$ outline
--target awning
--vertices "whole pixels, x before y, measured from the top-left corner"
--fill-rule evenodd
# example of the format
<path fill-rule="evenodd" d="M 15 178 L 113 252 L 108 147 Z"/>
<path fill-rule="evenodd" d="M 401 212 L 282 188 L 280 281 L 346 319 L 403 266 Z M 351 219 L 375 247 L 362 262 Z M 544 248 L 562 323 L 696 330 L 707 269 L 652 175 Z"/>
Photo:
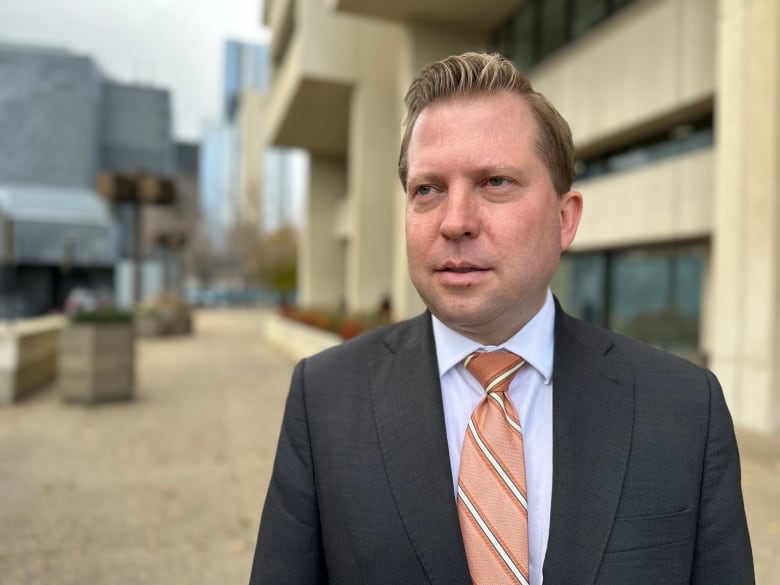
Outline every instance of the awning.
<path fill-rule="evenodd" d="M 118 258 L 118 228 L 107 203 L 92 189 L 21 185 L 0 185 L 0 259 L 6 263 L 48 265 L 67 267 L 113 266 Z"/>

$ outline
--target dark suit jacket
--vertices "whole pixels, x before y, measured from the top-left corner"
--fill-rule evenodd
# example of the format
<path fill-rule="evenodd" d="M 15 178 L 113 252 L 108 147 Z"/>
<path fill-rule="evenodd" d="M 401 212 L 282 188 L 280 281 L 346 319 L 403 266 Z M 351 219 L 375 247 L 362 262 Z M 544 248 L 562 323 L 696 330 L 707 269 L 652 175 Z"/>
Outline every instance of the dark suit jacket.
<path fill-rule="evenodd" d="M 549 541 L 544 564 L 544 585 L 753 585 L 752 558 L 740 486 L 740 466 L 732 424 L 719 384 L 711 372 L 637 342 L 573 319 L 557 308 L 553 380 L 553 484 Z M 262 517 L 250 584 L 470 585 L 453 492 L 439 379 L 429 314 L 373 332 L 298 363 L 293 376 L 272 477 Z"/>

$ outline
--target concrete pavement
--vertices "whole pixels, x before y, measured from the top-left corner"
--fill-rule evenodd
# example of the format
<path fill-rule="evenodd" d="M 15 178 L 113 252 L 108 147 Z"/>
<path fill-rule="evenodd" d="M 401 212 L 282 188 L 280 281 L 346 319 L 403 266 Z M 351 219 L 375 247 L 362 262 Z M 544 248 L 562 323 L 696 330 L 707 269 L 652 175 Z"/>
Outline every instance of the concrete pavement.
<path fill-rule="evenodd" d="M 62 404 L 53 387 L 15 406 L 0 410 L 0 581 L 3 585 L 176 584 L 244 584 L 248 580 L 259 515 L 269 475 L 292 364 L 267 348 L 262 342 L 262 312 L 224 311 L 197 315 L 197 334 L 190 338 L 139 341 L 137 401 L 88 407 Z"/>
<path fill-rule="evenodd" d="M 53 386 L 16 405 L 0 409 L 0 583 L 4 585 L 177 584 L 197 585 L 244 584 L 248 579 L 258 520 L 272 463 L 292 363 L 265 345 L 262 338 L 263 312 L 250 310 L 217 310 L 198 313 L 194 337 L 142 341 L 138 343 L 137 400 L 92 407 L 62 404 Z M 780 585 L 780 438 L 740 432 L 744 489 L 756 560 L 758 584 Z"/>

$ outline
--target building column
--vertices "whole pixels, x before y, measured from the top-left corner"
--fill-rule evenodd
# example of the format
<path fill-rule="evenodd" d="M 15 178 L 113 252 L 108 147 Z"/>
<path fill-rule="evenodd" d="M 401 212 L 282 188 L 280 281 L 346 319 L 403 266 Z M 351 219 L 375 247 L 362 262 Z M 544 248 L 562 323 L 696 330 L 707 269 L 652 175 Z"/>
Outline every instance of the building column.
<path fill-rule="evenodd" d="M 298 304 L 302 306 L 336 308 L 342 306 L 345 301 L 345 256 L 344 211 L 346 203 L 346 161 L 342 158 L 319 156 L 312 154 L 310 159 L 309 188 L 309 198 L 305 221 L 299 237 L 298 294 Z"/>
<path fill-rule="evenodd" d="M 349 199 L 350 236 L 347 254 L 347 301 L 350 312 L 378 311 L 382 299 L 392 294 L 393 241 L 395 236 L 393 223 L 394 199 L 398 197 L 396 165 L 400 141 L 399 130 L 399 107 L 395 87 L 377 83 L 363 83 L 354 88 L 351 101 L 349 139 Z"/>
<path fill-rule="evenodd" d="M 712 292 L 708 346 L 711 357 L 710 366 L 720 379 L 736 425 L 766 432 L 780 430 L 780 244 L 780 81 L 780 0 L 719 0 L 716 104 L 716 181 L 712 260 Z"/>

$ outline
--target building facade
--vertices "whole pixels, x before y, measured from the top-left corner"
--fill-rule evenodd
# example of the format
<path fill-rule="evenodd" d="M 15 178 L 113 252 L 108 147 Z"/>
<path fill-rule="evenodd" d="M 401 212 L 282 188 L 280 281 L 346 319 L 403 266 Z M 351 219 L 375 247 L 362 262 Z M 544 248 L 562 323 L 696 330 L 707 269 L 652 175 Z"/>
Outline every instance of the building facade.
<path fill-rule="evenodd" d="M 266 3 L 266 21 L 273 29 L 272 142 L 299 145 L 313 152 L 308 232 L 309 245 L 300 258 L 303 302 L 335 301 L 343 293 L 351 310 L 367 309 L 376 298 L 377 286 L 391 290 L 395 317 L 406 318 L 422 308 L 406 272 L 403 230 L 404 195 L 394 172 L 399 148 L 403 93 L 414 75 L 425 63 L 467 50 L 499 51 L 513 60 L 562 113 L 572 127 L 578 159 L 575 187 L 584 193 L 585 211 L 575 244 L 563 259 L 552 288 L 566 309 L 584 319 L 645 340 L 712 368 L 721 380 L 736 424 L 764 431 L 780 429 L 780 323 L 776 300 L 780 294 L 780 165 L 780 0 L 524 0 L 393 2 L 374 0 L 273 0 Z M 333 211 L 365 188 L 357 178 L 372 174 L 370 190 L 382 201 L 374 208 L 351 203 L 345 221 Z M 328 262 L 312 262 L 307 256 L 326 251 L 339 270 L 326 272 Z M 338 149 L 327 152 L 322 135 L 344 137 Z M 386 92 L 363 90 L 381 74 Z M 335 263 L 346 241 L 354 257 Z M 382 266 L 383 275 L 360 269 L 366 262 Z M 370 236 L 358 228 L 377 222 Z M 354 68 L 355 60 L 365 63 L 368 71 Z M 379 245 L 389 252 L 386 258 L 376 252 Z M 359 44 L 370 36 L 371 50 Z M 334 130 L 338 112 L 344 125 Z"/>
<path fill-rule="evenodd" d="M 149 177 L 174 181 L 176 173 L 175 147 L 171 135 L 170 97 L 168 90 L 114 83 L 101 73 L 91 58 L 56 49 L 0 44 L 0 188 L 0 250 L 0 317 L 24 317 L 62 309 L 71 290 L 86 289 L 107 302 L 122 301 L 122 259 L 130 259 L 134 254 L 136 235 L 144 239 L 140 253 L 153 262 L 162 235 L 165 242 L 172 230 L 186 231 L 178 222 L 180 213 L 164 222 L 151 209 L 142 213 L 145 230 L 135 230 L 138 207 L 104 200 L 95 189 L 98 176 Z M 166 269 L 160 261 L 161 283 L 181 270 L 174 257 L 167 256 Z"/>
<path fill-rule="evenodd" d="M 398 72 L 403 30 L 397 23 L 387 23 L 332 11 L 322 0 L 276 0 L 265 3 L 264 21 L 273 31 L 271 50 L 273 83 L 269 99 L 265 140 L 270 145 L 305 148 L 310 156 L 308 201 L 299 242 L 298 301 L 310 305 L 375 309 L 392 291 L 396 250 L 388 243 L 394 241 L 397 190 L 393 160 L 397 153 L 400 126 Z M 397 152 L 392 158 L 385 158 L 389 151 Z"/>
<path fill-rule="evenodd" d="M 229 226 L 235 222 L 234 189 L 231 182 L 231 150 L 232 132 L 231 127 L 222 122 L 209 122 L 204 127 L 201 137 L 201 145 L 199 159 L 200 207 L 202 215 L 201 227 L 205 232 L 211 244 L 216 250 L 224 251 L 227 245 L 226 236 Z"/>
<path fill-rule="evenodd" d="M 113 287 L 113 269 L 118 257 L 119 230 L 108 205 L 93 189 L 93 182 L 100 163 L 100 127 L 98 114 L 102 101 L 102 76 L 91 59 L 60 50 L 14 45 L 0 45 L 0 206 L 2 224 L 0 278 L 0 319 L 11 319 L 41 314 L 62 307 L 69 292 L 75 287 L 86 287 L 110 295 Z"/>
<path fill-rule="evenodd" d="M 234 120 L 240 104 L 242 93 L 249 89 L 253 89 L 263 92 L 269 88 L 269 69 L 268 46 L 264 44 L 243 42 L 235 40 L 228 40 L 225 45 L 225 52 L 223 82 L 223 115 L 225 120 Z"/>

